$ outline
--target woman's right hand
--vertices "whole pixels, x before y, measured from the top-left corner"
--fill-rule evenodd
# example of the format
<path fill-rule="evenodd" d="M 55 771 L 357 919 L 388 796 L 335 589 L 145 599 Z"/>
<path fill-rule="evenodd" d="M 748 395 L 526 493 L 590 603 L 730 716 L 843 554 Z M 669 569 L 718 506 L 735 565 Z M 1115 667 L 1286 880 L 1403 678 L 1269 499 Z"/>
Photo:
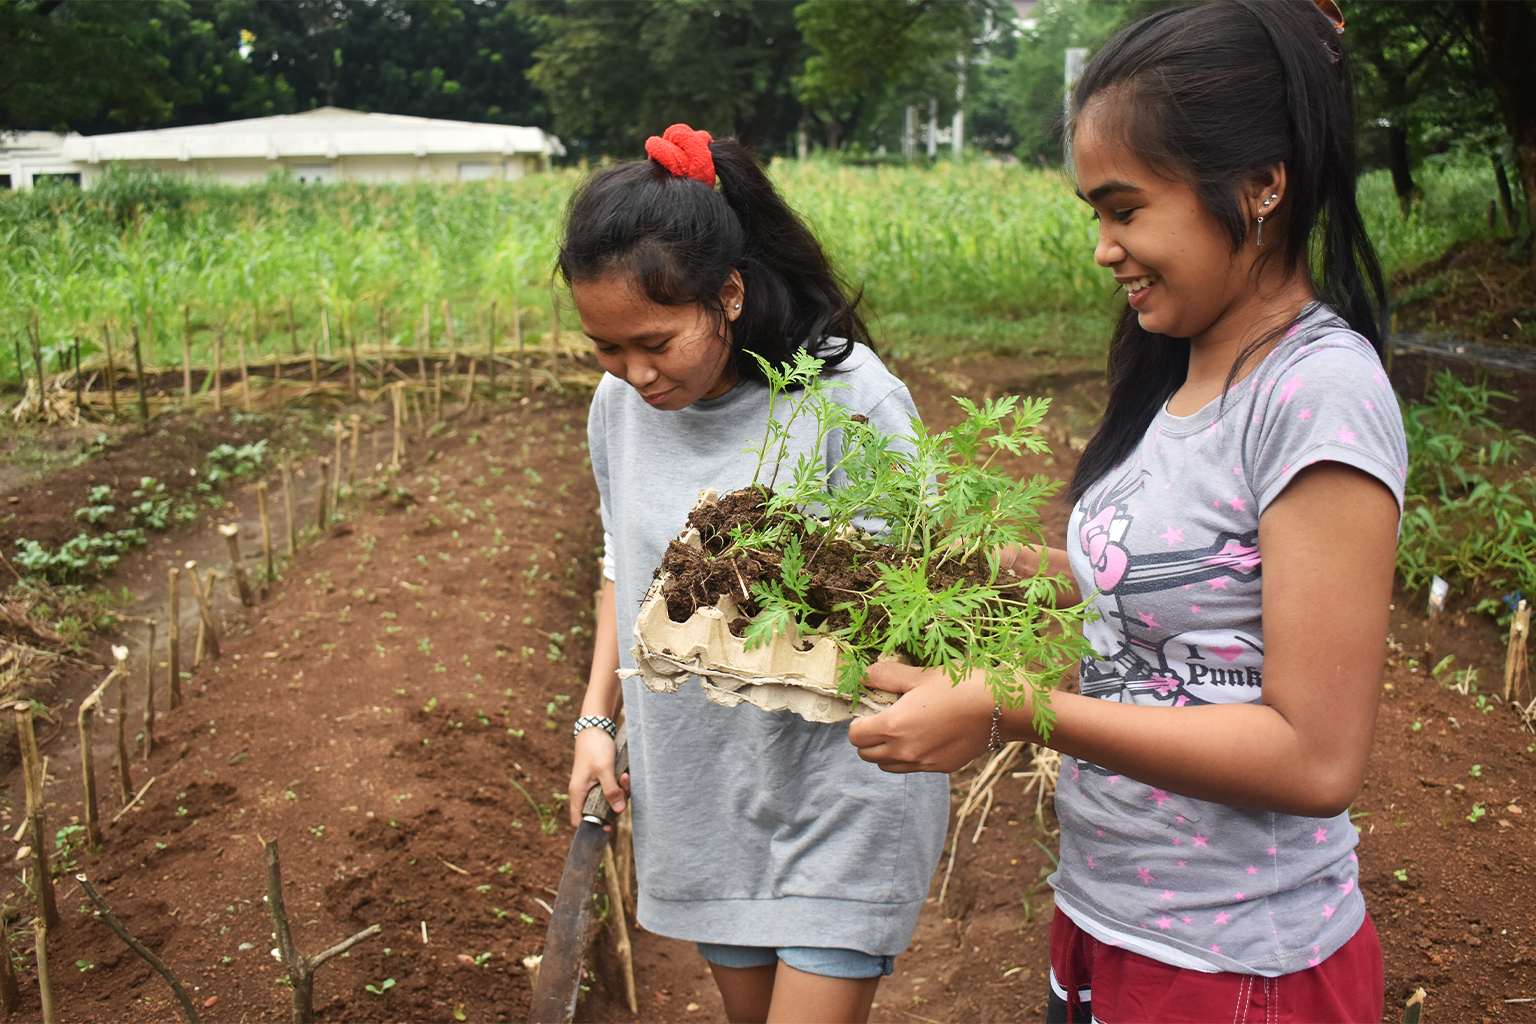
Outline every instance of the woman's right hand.
<path fill-rule="evenodd" d="M 592 787 L 601 786 L 604 797 L 615 813 L 620 813 L 625 809 L 629 786 L 629 775 L 615 776 L 616 743 L 603 728 L 589 727 L 576 734 L 573 768 L 568 790 L 570 818 L 573 827 L 577 827 L 581 820 L 583 806 Z"/>

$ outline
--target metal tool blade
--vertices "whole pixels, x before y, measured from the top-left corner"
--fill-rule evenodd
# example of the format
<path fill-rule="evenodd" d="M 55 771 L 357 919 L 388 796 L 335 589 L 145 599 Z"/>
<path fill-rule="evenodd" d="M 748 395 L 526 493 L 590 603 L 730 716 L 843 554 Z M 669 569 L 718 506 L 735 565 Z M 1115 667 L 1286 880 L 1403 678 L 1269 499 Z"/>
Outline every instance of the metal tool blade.
<path fill-rule="evenodd" d="M 583 816 L 567 856 L 548 929 L 528 1017 L 529 1024 L 567 1024 L 574 1016 L 592 913 L 592 900 L 597 872 L 611 833 L 604 827 L 617 819 L 598 786 L 592 787 L 583 806 Z M 627 739 L 622 725 L 617 738 L 616 774 L 622 776 L 628 769 Z"/>

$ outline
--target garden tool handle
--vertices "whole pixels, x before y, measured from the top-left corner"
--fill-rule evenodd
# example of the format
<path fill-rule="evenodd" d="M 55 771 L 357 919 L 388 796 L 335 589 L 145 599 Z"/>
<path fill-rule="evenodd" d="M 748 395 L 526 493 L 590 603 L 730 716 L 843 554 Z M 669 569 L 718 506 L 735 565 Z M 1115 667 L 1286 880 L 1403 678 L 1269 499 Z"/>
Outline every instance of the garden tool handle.
<path fill-rule="evenodd" d="M 604 796 L 601 784 L 595 784 L 588 791 L 582 810 L 582 820 L 601 825 L 610 825 L 616 816 Z M 621 778 L 629 769 L 629 761 L 626 725 L 620 723 L 615 738 L 617 746 L 615 758 L 615 778 Z"/>

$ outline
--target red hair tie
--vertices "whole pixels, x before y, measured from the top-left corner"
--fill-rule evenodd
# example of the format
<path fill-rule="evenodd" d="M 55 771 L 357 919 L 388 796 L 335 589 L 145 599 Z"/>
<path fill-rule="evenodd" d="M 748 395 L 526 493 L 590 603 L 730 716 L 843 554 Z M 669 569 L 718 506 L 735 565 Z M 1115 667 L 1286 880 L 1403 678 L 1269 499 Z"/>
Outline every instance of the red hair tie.
<path fill-rule="evenodd" d="M 712 187 L 717 179 L 709 144 L 713 140 L 708 132 L 694 130 L 684 124 L 675 124 L 668 128 L 661 137 L 651 136 L 644 145 L 649 157 L 659 163 L 675 176 L 694 179 Z"/>

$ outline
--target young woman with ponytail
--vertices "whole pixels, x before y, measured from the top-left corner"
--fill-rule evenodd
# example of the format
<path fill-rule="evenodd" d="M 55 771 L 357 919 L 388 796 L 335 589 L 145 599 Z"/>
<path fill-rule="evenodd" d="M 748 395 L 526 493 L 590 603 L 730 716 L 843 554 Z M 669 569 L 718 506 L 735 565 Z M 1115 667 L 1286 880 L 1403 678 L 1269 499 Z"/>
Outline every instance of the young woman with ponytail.
<path fill-rule="evenodd" d="M 572 198 L 557 264 L 605 374 L 591 402 L 588 439 L 605 531 L 604 576 L 592 669 L 576 730 L 570 797 L 573 825 L 588 789 L 597 784 L 617 811 L 632 788 L 638 920 L 649 931 L 695 942 L 710 965 L 730 1021 L 864 1021 L 878 983 L 910 940 L 944 841 L 949 787 L 943 776 L 892 776 L 861 760 L 847 741 L 847 725 L 813 724 L 789 714 L 709 704 L 698 686 L 659 696 L 617 673 L 634 665 L 629 639 L 652 574 L 702 488 L 727 492 L 752 484 L 757 458 L 744 449 L 761 440 L 769 410 L 766 382 L 754 355 L 780 365 L 806 349 L 846 386 L 830 395 L 890 434 L 909 433 L 916 411 L 907 389 L 870 351 L 866 328 L 818 243 L 741 144 L 676 125 L 646 144 L 650 159 L 598 172 Z M 799 417 L 787 456 L 841 461 L 835 437 L 818 444 L 814 418 Z M 613 722 L 622 702 L 627 724 L 631 775 L 614 778 Z"/>
<path fill-rule="evenodd" d="M 1053 695 L 1057 723 L 1047 741 L 1064 754 L 1055 803 L 1061 828 L 1048 1021 L 1380 1021 L 1384 1000 L 1380 947 L 1360 892 L 1355 832 L 1346 812 L 1364 777 L 1380 686 L 1407 451 L 1398 406 L 1380 362 L 1382 281 L 1355 202 L 1354 117 L 1342 18 L 1331 0 L 1220 0 L 1156 13 L 1122 30 L 1092 58 L 1075 90 L 1068 132 L 1079 192 L 1099 220 L 1095 255 L 1128 293 L 1109 354 L 1110 402 L 1072 478 L 1067 550 L 1004 551 L 1003 558 L 1024 574 L 1067 563 L 1096 612 L 1076 692 Z M 996 704 L 979 677 L 952 688 L 943 675 L 899 666 L 873 666 L 871 684 L 903 694 L 892 708 L 849 729 L 862 756 L 891 772 L 953 771 L 987 749 Z M 1039 742 L 1029 706 L 1000 710 L 1002 737 Z"/>

